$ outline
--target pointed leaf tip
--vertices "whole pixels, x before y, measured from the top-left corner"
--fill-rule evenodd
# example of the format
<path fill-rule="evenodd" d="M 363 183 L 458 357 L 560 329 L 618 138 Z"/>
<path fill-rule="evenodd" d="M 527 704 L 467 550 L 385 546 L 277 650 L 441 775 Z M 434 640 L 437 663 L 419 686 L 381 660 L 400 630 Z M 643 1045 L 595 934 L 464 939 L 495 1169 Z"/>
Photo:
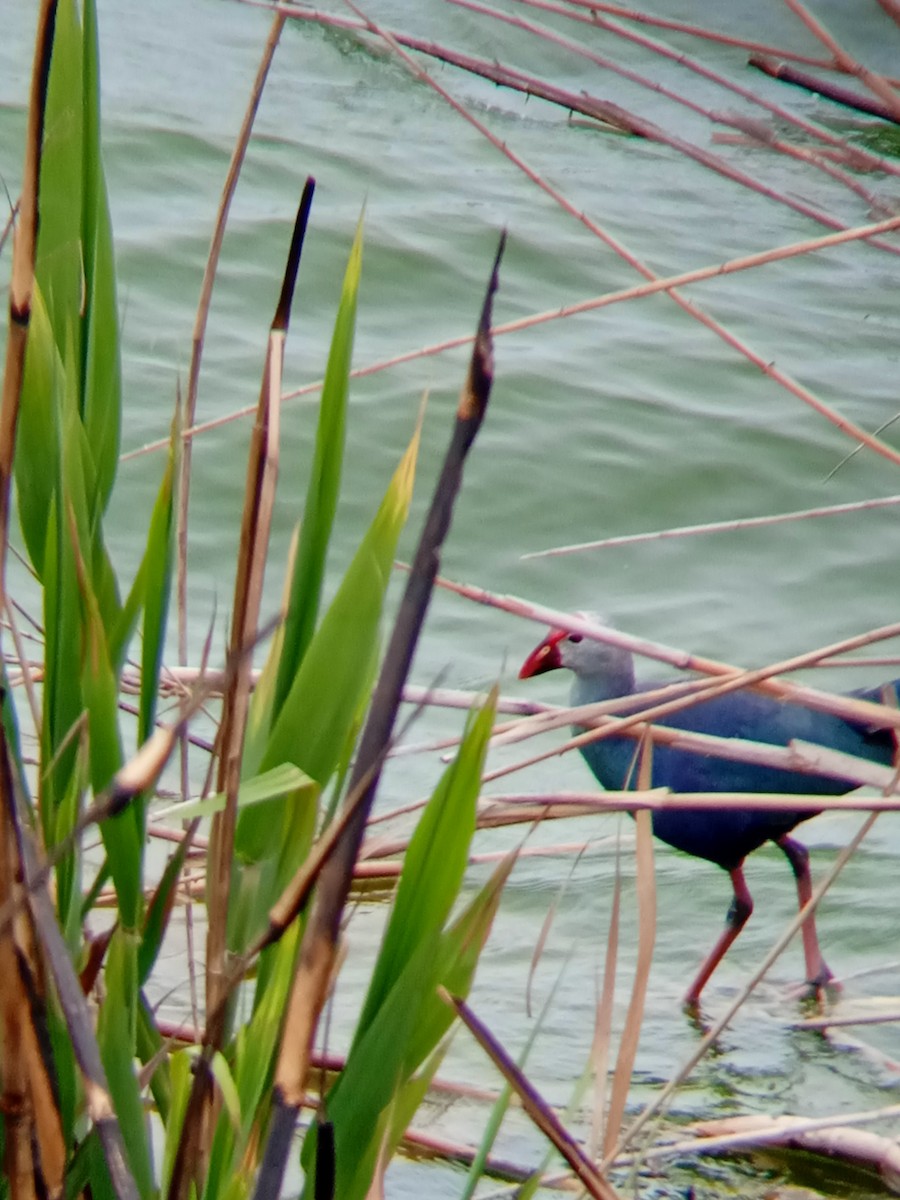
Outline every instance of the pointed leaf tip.
<path fill-rule="evenodd" d="M 460 397 L 457 415 L 463 421 L 483 419 L 492 386 L 494 366 L 493 353 L 493 341 L 491 333 L 493 299 L 499 284 L 499 269 L 505 247 L 507 234 L 505 228 L 501 234 L 480 316 L 468 373 Z"/>
<path fill-rule="evenodd" d="M 308 175 L 302 194 L 296 217 L 280 295 L 272 326 L 273 330 L 280 330 L 286 333 L 288 328 L 295 286 L 315 188 L 315 178 Z"/>

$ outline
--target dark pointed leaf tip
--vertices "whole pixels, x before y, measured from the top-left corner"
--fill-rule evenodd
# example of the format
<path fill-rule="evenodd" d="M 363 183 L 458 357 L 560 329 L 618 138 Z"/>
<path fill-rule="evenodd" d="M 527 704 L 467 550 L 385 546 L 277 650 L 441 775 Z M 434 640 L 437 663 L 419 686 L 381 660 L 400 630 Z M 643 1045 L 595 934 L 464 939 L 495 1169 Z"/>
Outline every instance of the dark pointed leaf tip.
<path fill-rule="evenodd" d="M 506 242 L 506 229 L 501 234 L 481 312 L 468 373 L 461 393 L 457 416 L 461 420 L 482 419 L 488 402 L 493 378 L 494 365 L 493 354 L 493 341 L 491 333 L 493 299 L 499 283 L 499 269 Z"/>

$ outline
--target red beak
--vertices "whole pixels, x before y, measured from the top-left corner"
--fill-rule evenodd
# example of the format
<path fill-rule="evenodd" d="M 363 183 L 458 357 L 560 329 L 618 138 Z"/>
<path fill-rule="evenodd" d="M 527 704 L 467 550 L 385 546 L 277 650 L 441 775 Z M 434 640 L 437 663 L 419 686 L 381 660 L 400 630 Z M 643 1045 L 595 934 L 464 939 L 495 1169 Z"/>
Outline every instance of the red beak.
<path fill-rule="evenodd" d="M 559 650 L 559 643 L 568 636 L 565 630 L 553 630 L 531 653 L 523 664 L 519 672 L 519 679 L 529 678 L 563 666 Z"/>

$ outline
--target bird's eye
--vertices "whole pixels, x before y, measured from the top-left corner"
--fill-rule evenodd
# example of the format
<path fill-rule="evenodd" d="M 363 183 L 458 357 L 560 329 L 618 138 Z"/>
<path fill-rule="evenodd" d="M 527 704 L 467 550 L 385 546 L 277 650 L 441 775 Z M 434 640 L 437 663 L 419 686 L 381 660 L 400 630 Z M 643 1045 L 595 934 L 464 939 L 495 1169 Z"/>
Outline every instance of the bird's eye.
<path fill-rule="evenodd" d="M 575 643 L 580 643 L 583 639 L 583 635 L 575 633 L 569 634 L 568 641 Z"/>

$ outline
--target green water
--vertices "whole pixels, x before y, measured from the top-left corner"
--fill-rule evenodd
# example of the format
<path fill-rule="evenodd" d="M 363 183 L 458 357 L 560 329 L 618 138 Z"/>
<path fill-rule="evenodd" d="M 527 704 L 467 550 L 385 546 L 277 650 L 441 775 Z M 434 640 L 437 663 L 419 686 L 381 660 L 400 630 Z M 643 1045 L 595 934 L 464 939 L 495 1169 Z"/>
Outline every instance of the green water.
<path fill-rule="evenodd" d="M 828 477 L 853 444 L 662 296 L 612 307 L 498 339 L 492 408 L 469 467 L 444 567 L 448 575 L 559 607 L 598 609 L 630 632 L 752 666 L 896 620 L 897 509 L 526 562 L 521 555 L 547 546 L 900 493 L 900 470 L 865 452 Z M 502 323 L 636 283 L 636 275 L 404 69 L 337 36 L 289 24 L 281 41 L 232 213 L 207 338 L 197 418 L 204 420 L 253 404 L 296 202 L 308 172 L 319 182 L 286 358 L 286 387 L 296 389 L 320 376 L 343 264 L 363 204 L 367 244 L 355 364 L 361 366 L 472 331 L 500 227 L 510 229 L 495 317 Z M 177 380 L 186 378 L 196 301 L 219 192 L 270 18 L 259 10 L 214 0 L 100 3 L 106 157 L 118 251 L 127 402 L 124 449 L 131 452 L 167 434 Z M 433 74 L 530 165 L 659 273 L 681 271 L 828 232 L 807 218 L 736 185 L 662 146 L 569 125 L 564 113 L 437 65 Z M 898 257 L 855 245 L 694 286 L 685 293 L 781 369 L 868 430 L 898 411 Z M 565 1105 L 587 1056 L 614 875 L 613 818 L 542 830 L 544 841 L 596 841 L 583 859 L 527 858 L 515 872 L 472 999 L 477 1011 L 515 1053 L 533 1028 L 523 1000 L 534 944 L 563 879 L 569 880 L 536 979 L 535 1011 L 566 968 L 528 1069 L 550 1099 Z M 815 1115 L 883 1106 L 896 1096 L 900 1040 L 890 1027 L 827 1039 L 791 1028 L 802 1010 L 788 994 L 803 968 L 793 945 L 672 1106 L 679 1118 L 758 1112 Z M 872 219 L 866 202 L 823 173 L 759 147 L 716 145 L 707 120 L 524 33 L 435 1 L 418 7 L 384 2 L 370 11 L 381 22 L 522 68 L 637 111 L 766 183 L 851 225 Z M 409 435 L 424 388 L 430 395 L 413 528 L 417 525 L 462 379 L 467 354 L 459 349 L 374 374 L 354 384 L 346 479 L 331 574 L 337 576 Z M 677 1000 L 725 916 L 729 882 L 720 872 L 659 848 L 657 947 L 631 1105 L 635 1113 L 690 1053 L 700 1033 L 681 1014 Z M 898 994 L 898 822 L 884 816 L 824 903 L 819 932 L 848 1004 Z M 192 497 L 190 631 L 197 654 L 215 606 L 221 633 L 227 618 L 248 424 L 241 419 L 197 439 Z M 554 676 L 520 685 L 514 676 L 540 631 L 497 612 L 438 594 L 414 668 L 415 681 L 478 689 L 499 677 L 505 692 L 561 701 L 568 685 Z M 758 911 L 705 997 L 715 1018 L 793 913 L 793 880 L 776 850 L 760 852 L 747 868 Z M 28 6 L 8 6 L 0 52 L 0 169 L 11 195 L 17 191 L 33 18 Z M 670 43 L 788 108 L 848 135 L 867 124 L 840 109 L 748 72 L 740 52 L 670 36 Z M 274 561 L 282 559 L 305 485 L 314 402 L 303 398 L 287 405 Z M 716 87 L 606 35 L 556 21 L 559 30 L 644 71 L 709 108 L 761 114 Z M 154 453 L 127 460 L 120 476 L 130 503 L 111 514 L 116 559 L 126 577 L 133 567 L 162 460 Z M 863 19 L 835 0 L 816 11 L 873 68 L 896 65 L 900 33 L 873 4 Z M 641 1179 L 645 1195 L 764 1193 L 766 1173 L 720 1163 Z M 813 50 L 775 1 L 720 15 L 730 32 Z M 433 755 L 402 760 L 385 778 L 384 805 L 422 796 L 441 765 Z M 348 976 L 332 1030 L 352 1008 L 382 915 L 363 907 L 350 928 L 359 963 Z M 817 872 L 825 871 L 860 819 L 836 815 L 804 827 Z M 580 760 L 568 756 L 501 784 L 536 789 L 593 785 Z M 457 1195 L 458 1179 L 421 1166 L 400 1169 L 395 1191 Z M 484 1111 L 461 1103 L 433 1117 L 445 1137 L 477 1138 Z M 458 1035 L 444 1073 L 493 1084 L 481 1054 Z M 626 886 L 620 1006 L 623 1015 L 635 949 L 631 883 Z M 522 1121 L 513 1120 L 499 1152 L 535 1163 L 540 1146 Z M 814 681 L 841 688 L 879 681 L 882 669 L 817 673 Z M 879 201 L 895 204 L 899 180 L 877 172 L 857 178 Z M 429 713 L 414 738 L 458 730 L 459 715 Z M 697 0 L 666 10 L 699 23 L 713 17 Z M 481 837 L 478 850 L 506 848 L 518 834 Z M 268 583 L 273 608 L 281 583 L 276 570 Z M 177 991 L 169 1013 L 186 1015 Z"/>

